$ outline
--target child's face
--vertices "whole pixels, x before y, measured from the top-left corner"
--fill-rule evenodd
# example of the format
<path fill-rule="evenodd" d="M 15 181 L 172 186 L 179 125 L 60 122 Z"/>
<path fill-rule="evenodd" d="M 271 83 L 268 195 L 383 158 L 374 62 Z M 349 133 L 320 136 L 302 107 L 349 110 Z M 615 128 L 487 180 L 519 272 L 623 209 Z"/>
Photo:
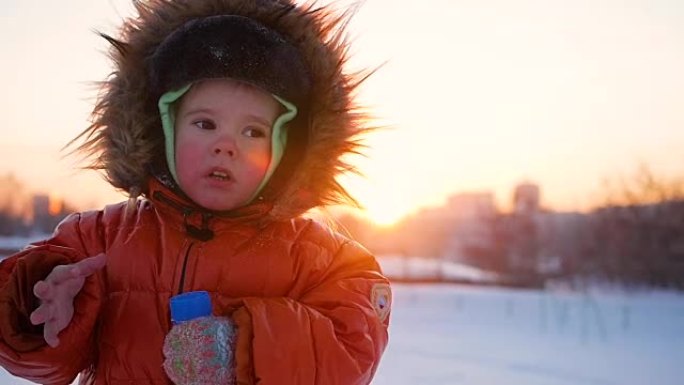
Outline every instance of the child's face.
<path fill-rule="evenodd" d="M 248 203 L 264 177 L 269 164 L 271 152 L 271 129 L 275 120 L 280 115 L 280 104 L 269 94 L 257 88 L 230 79 L 213 79 L 197 83 L 183 96 L 177 111 L 175 127 L 175 149 L 178 181 L 182 190 L 194 201 L 205 208 L 213 210 L 229 210 Z"/>

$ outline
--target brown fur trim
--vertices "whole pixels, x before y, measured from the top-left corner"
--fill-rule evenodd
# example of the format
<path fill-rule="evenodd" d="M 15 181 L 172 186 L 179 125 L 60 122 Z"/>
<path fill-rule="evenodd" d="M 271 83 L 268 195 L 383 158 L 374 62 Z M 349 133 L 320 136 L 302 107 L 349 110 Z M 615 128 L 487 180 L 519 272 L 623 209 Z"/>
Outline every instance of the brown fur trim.
<path fill-rule="evenodd" d="M 163 158 L 164 150 L 163 137 L 155 100 L 151 100 L 148 84 L 147 61 L 161 41 L 176 28 L 194 18 L 220 14 L 232 14 L 250 17 L 277 31 L 297 47 L 309 67 L 313 81 L 308 127 L 309 141 L 301 160 L 285 184 L 270 197 L 274 207 L 270 215 L 270 220 L 291 218 L 319 205 L 355 202 L 336 180 L 337 175 L 353 170 L 342 158 L 346 154 L 359 152 L 359 136 L 367 131 L 368 116 L 354 101 L 354 94 L 360 83 L 368 76 L 369 72 L 347 73 L 344 68 L 348 58 L 348 45 L 345 29 L 355 9 L 337 13 L 328 6 L 319 8 L 314 1 L 298 6 L 291 0 L 141 0 L 134 2 L 138 13 L 137 18 L 127 19 L 116 38 L 103 35 L 112 45 L 110 55 L 117 68 L 103 84 L 100 96 L 92 114 L 93 123 L 71 143 L 81 142 L 76 149 L 93 160 L 89 168 L 103 170 L 108 181 L 115 187 L 126 191 L 133 196 L 146 191 L 152 164 Z"/>

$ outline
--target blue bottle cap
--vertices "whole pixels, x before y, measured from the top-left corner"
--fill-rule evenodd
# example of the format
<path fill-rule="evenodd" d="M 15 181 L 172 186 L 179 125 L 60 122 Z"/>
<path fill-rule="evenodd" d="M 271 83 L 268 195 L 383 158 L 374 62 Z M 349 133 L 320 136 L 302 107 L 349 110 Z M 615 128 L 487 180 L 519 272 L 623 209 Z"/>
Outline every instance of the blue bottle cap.
<path fill-rule="evenodd" d="M 205 291 L 194 291 L 181 294 L 171 297 L 170 302 L 171 319 L 174 324 L 205 316 L 208 316 L 212 314 L 211 303 L 209 293 Z"/>

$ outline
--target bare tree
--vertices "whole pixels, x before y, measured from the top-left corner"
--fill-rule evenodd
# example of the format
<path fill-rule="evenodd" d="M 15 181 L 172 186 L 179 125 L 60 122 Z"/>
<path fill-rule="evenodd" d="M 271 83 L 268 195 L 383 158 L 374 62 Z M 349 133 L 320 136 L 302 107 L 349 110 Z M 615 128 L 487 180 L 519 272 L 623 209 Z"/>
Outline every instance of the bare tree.
<path fill-rule="evenodd" d="M 594 212 L 593 251 L 595 260 L 594 267 L 608 278 L 635 284 L 643 284 L 684 288 L 684 181 L 680 179 L 669 179 L 655 175 L 647 166 L 642 165 L 630 180 L 621 179 L 616 187 L 609 187 L 606 197 L 606 206 Z"/>

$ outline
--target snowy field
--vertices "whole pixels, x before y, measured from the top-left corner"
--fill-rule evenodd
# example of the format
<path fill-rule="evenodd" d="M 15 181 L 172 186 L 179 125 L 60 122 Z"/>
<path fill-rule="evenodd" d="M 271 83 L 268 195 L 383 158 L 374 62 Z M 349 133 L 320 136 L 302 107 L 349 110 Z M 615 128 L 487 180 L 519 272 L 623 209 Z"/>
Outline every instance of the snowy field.
<path fill-rule="evenodd" d="M 395 284 L 389 346 L 372 385 L 440 385 L 444 384 L 495 385 L 684 385 L 684 294 L 660 291 L 636 291 L 628 292 L 605 289 L 582 293 L 554 290 L 538 291 L 448 284 L 434 285 Z M 416 259 L 381 258 L 381 264 L 388 275 L 420 278 L 434 275 L 437 267 Z M 439 268 L 442 276 L 485 281 L 496 278 L 462 266 L 441 264 Z M 30 383 L 11 376 L 0 368 L 0 385 L 17 385 Z"/>
<path fill-rule="evenodd" d="M 503 385 L 681 385 L 684 381 L 684 295 L 666 292 L 636 292 L 628 294 L 604 290 L 590 294 L 532 291 L 452 285 L 398 285 L 394 286 L 394 305 L 389 344 L 373 385 L 438 385 L 442 384 Z M 0 385 L 16 385 L 29 383 L 1 372 Z"/>
<path fill-rule="evenodd" d="M 395 285 L 393 317 L 390 331 L 391 341 L 373 385 L 431 384 L 516 385 L 678 385 L 684 384 L 684 295 L 665 292 L 614 293 L 606 290 L 589 294 L 516 290 L 448 285 L 428 286 Z"/>

